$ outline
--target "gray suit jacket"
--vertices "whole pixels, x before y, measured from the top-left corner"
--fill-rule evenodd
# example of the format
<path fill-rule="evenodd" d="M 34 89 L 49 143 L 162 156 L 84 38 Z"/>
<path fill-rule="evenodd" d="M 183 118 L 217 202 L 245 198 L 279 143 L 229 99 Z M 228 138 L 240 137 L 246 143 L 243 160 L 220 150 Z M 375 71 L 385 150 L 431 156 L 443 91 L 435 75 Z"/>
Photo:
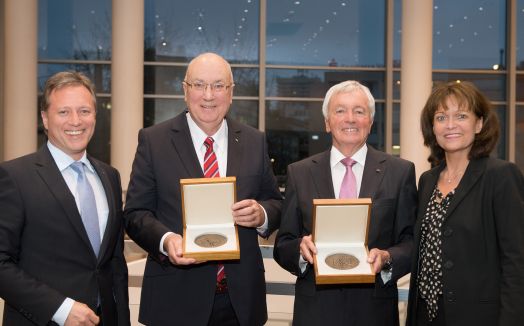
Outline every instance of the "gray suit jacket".
<path fill-rule="evenodd" d="M 371 217 L 368 234 L 368 248 L 388 249 L 393 259 L 393 271 L 392 280 L 384 285 L 379 274 L 374 284 L 319 286 L 315 284 L 313 267 L 309 266 L 303 274 L 299 267 L 299 247 L 302 236 L 311 234 L 312 220 L 312 200 L 318 198 L 335 198 L 332 181 L 329 150 L 292 164 L 288 168 L 288 177 L 281 226 L 278 233 L 274 250 L 275 260 L 285 269 L 298 276 L 295 291 L 294 324 L 301 325 L 339 324 L 362 325 L 398 325 L 397 291 L 396 280 L 409 272 L 412 250 L 412 228 L 415 221 L 416 203 L 415 169 L 412 163 L 375 150 L 368 145 L 368 149 L 359 197 L 372 199 Z M 354 304 L 345 307 L 332 295 L 342 291 L 352 298 Z M 339 317 L 344 311 L 351 315 L 349 321 Z"/>
<path fill-rule="evenodd" d="M 96 312 L 99 294 L 104 325 L 129 325 L 127 267 L 123 254 L 122 196 L 119 174 L 115 169 L 93 158 L 88 157 L 97 172 L 106 193 L 109 209 L 108 220 L 98 259 L 93 251 L 76 205 L 75 200 L 56 165 L 46 145 L 33 154 L 0 164 L 0 296 L 5 298 L 4 325 L 46 325 L 67 296 L 86 304 Z"/>
<path fill-rule="evenodd" d="M 181 178 L 202 178 L 203 173 L 192 143 L 185 112 L 172 119 L 140 131 L 138 147 L 133 166 L 125 210 L 126 229 L 130 237 L 149 253 L 144 275 L 139 320 L 148 325 L 169 325 L 175 323 L 179 325 L 206 325 L 209 319 L 215 294 L 216 263 L 207 263 L 184 267 L 172 265 L 159 251 L 160 238 L 168 231 L 183 234 L 180 183 Z M 269 159 L 264 135 L 257 130 L 228 119 L 228 145 L 227 176 L 237 176 L 237 200 L 256 199 L 267 211 L 270 233 L 279 226 L 281 198 Z M 239 227 L 240 260 L 224 262 L 230 298 L 241 325 L 262 325 L 267 319 L 264 270 L 256 229 Z"/>

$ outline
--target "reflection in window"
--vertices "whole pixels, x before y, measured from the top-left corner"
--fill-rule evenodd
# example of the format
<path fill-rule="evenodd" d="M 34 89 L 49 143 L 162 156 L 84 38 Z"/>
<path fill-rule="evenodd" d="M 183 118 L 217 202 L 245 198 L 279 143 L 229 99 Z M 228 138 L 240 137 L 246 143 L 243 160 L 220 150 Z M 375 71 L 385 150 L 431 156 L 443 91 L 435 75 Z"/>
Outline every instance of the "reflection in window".
<path fill-rule="evenodd" d="M 258 63 L 259 15 L 259 0 L 239 0 L 217 1 L 194 0 L 190 1 L 154 0 L 145 0 L 145 61 L 163 61 L 186 62 L 202 52 L 215 52 L 223 56 L 231 63 Z"/>
<path fill-rule="evenodd" d="M 516 107 L 516 137 L 515 135 L 516 143 L 516 153 L 515 160 L 516 164 L 520 167 L 521 170 L 524 174 L 524 104 Z"/>
<path fill-rule="evenodd" d="M 445 0 L 434 0 L 433 37 L 433 69 L 488 69 L 501 70 L 505 69 L 506 59 L 506 0 L 500 0 L 487 1 L 471 0 L 451 1 Z"/>
<path fill-rule="evenodd" d="M 320 3 L 316 1 L 291 1 L 267 0 L 266 55 L 268 64 L 294 65 L 349 66 L 384 67 L 385 39 L 385 0 L 324 0 Z"/>
<path fill-rule="evenodd" d="M 292 69 L 288 70 L 282 69 L 267 69 L 267 79 L 266 90 L 267 96 L 290 97 L 298 97 L 319 98 L 323 99 L 328 89 L 332 86 L 346 80 L 356 80 L 368 87 L 375 98 L 383 98 L 385 93 L 384 84 L 385 77 L 383 71 L 346 71 L 324 70 L 298 69 Z"/>
<path fill-rule="evenodd" d="M 452 81 L 468 81 L 474 83 L 485 96 L 492 101 L 506 101 L 506 76 L 502 74 L 478 74 L 456 73 L 433 73 L 433 80 L 435 83 Z"/>
<path fill-rule="evenodd" d="M 524 70 L 524 0 L 518 0 L 517 7 L 517 49 L 516 54 L 517 52 L 517 69 Z"/>
<path fill-rule="evenodd" d="M 43 90 L 46 80 L 53 75 L 58 72 L 71 70 L 84 73 L 88 77 L 89 77 L 94 84 L 97 93 L 111 93 L 111 66 L 107 64 L 38 64 L 38 84 L 39 90 Z"/>
<path fill-rule="evenodd" d="M 88 60 L 111 60 L 111 36 L 112 30 L 111 18 L 112 12 L 111 1 L 100 0 L 82 1 L 60 0 L 39 0 L 38 5 L 38 53 L 39 59 L 65 59 Z"/>

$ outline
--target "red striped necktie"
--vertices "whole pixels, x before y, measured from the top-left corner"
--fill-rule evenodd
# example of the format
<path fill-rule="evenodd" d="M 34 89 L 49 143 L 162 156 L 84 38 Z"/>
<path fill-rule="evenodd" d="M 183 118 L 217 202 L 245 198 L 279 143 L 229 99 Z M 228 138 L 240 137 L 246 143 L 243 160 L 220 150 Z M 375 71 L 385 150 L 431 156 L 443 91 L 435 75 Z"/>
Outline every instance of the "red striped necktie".
<path fill-rule="evenodd" d="M 209 178 L 220 177 L 217 158 L 213 148 L 214 139 L 211 137 L 207 137 L 204 143 L 206 150 L 204 157 L 204 177 Z M 217 292 L 224 292 L 227 288 L 226 277 L 223 263 L 222 265 L 220 262 L 217 266 L 216 286 Z"/>

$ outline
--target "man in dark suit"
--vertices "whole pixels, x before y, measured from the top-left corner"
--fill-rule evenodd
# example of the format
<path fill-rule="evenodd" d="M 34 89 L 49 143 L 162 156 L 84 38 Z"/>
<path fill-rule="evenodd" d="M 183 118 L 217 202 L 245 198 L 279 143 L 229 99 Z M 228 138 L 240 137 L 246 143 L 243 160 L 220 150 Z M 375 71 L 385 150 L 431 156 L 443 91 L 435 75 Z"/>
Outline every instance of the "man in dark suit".
<path fill-rule="evenodd" d="M 94 132 L 96 120 L 96 102 L 94 88 L 90 80 L 82 74 L 75 72 L 60 72 L 49 78 L 45 85 L 41 114 L 49 141 L 38 152 L 0 164 L 0 295 L 5 301 L 3 326 L 44 325 L 129 325 L 127 268 L 123 253 L 123 232 L 121 186 L 118 171 L 86 154 L 86 147 Z"/>
<path fill-rule="evenodd" d="M 233 78 L 230 65 L 221 57 L 212 53 L 204 53 L 191 60 L 183 84 L 188 111 L 181 114 L 170 120 L 140 131 L 138 148 L 133 165 L 125 210 L 126 229 L 130 237 L 149 253 L 144 274 L 139 321 L 148 325 L 263 325 L 267 319 L 265 291 L 264 266 L 258 244 L 258 235 L 268 236 L 279 224 L 281 198 L 267 153 L 265 137 L 261 132 L 225 117 L 232 102 Z M 218 163 L 219 176 L 236 176 L 238 201 L 232 207 L 232 215 L 237 225 L 240 245 L 240 260 L 223 261 L 226 278 L 225 284 L 217 282 L 217 263 L 199 262 L 182 256 L 182 216 L 180 178 L 204 178 L 204 163 L 209 144 L 204 145 L 204 141 L 210 141 Z"/>
<path fill-rule="evenodd" d="M 373 325 L 382 326 L 399 325 L 397 280 L 409 271 L 412 248 L 412 227 L 415 221 L 416 201 L 415 168 L 412 163 L 378 151 L 367 145 L 366 141 L 371 129 L 375 109 L 374 100 L 368 88 L 354 81 L 346 81 L 334 86 L 327 92 L 323 105 L 326 128 L 332 135 L 332 149 L 290 165 L 288 169 L 285 199 L 282 210 L 282 220 L 274 248 L 274 259 L 285 269 L 298 276 L 295 289 L 294 325 Z M 347 173 L 354 175 L 356 189 L 352 197 L 371 198 L 372 204 L 368 238 L 369 255 L 367 259 L 376 275 L 375 284 L 334 285 L 316 285 L 312 266 L 316 248 L 311 238 L 312 224 L 312 200 L 318 198 L 346 198 L 347 188 L 343 181 Z M 347 167 L 340 161 L 350 157 L 355 163 Z"/>

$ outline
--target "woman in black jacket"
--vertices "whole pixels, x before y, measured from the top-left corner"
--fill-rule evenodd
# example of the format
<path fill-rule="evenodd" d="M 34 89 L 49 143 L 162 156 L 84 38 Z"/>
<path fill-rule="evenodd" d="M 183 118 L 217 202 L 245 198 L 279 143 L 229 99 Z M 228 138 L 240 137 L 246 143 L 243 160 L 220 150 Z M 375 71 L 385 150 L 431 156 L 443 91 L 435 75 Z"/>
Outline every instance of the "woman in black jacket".
<path fill-rule="evenodd" d="M 524 322 L 524 176 L 515 164 L 489 157 L 497 142 L 499 134 L 499 122 L 489 102 L 472 83 L 465 82 L 452 82 L 435 87 L 422 112 L 421 125 L 425 145 L 431 149 L 430 161 L 435 167 L 424 173 L 419 179 L 419 209 L 415 232 L 416 256 L 412 268 L 408 309 L 408 325 L 518 325 Z"/>

